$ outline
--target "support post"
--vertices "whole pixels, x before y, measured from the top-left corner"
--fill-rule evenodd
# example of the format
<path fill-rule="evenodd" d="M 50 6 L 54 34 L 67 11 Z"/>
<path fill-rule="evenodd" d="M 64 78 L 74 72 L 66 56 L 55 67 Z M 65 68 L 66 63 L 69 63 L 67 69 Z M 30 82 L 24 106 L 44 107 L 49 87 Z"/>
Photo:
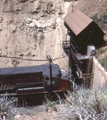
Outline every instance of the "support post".
<path fill-rule="evenodd" d="M 50 56 L 51 55 L 47 56 L 47 60 L 49 60 L 50 70 L 50 92 L 51 96 L 53 93 L 52 80 L 52 67 L 51 62 L 52 64 L 52 60 Z"/>

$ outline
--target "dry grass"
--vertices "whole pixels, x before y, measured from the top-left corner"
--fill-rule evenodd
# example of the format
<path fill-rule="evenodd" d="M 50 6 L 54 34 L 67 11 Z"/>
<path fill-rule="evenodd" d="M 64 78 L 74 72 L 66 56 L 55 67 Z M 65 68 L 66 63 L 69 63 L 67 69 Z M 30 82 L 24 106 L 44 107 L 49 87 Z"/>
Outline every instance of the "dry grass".
<path fill-rule="evenodd" d="M 5 96 L 1 97 L 0 98 L 0 120 L 4 119 L 2 120 L 6 119 L 10 120 L 14 120 L 14 117 L 17 115 L 21 115 L 19 116 L 25 115 L 29 115 L 30 116 L 35 115 L 33 116 L 37 115 L 37 112 L 33 110 L 35 109 L 32 109 L 32 107 L 28 107 L 28 106 L 24 104 L 24 107 L 17 107 L 18 105 L 18 99 L 14 97 L 10 97 Z"/>
<path fill-rule="evenodd" d="M 66 98 L 65 103 L 65 105 L 62 104 L 60 107 L 64 110 L 61 110 L 60 114 L 61 120 L 66 120 L 64 119 L 69 120 L 106 120 L 107 118 L 107 105 L 106 107 L 107 103 L 107 87 L 103 88 L 101 88 L 94 90 L 86 89 L 88 90 L 83 89 L 79 88 L 81 89 L 74 91 L 76 92 L 68 92 L 68 95 L 65 94 Z"/>
<path fill-rule="evenodd" d="M 46 116 L 50 114 L 50 113 L 46 113 L 45 110 L 47 110 L 49 107 L 53 109 L 54 112 L 51 113 L 54 114 L 56 115 L 52 115 L 57 119 L 60 120 L 106 120 L 107 118 L 107 87 L 96 89 L 91 90 L 89 89 L 84 89 L 77 86 L 75 87 L 74 88 L 74 92 L 70 92 L 69 90 L 67 95 L 65 94 L 66 99 L 65 100 L 60 98 L 60 97 L 57 93 L 57 95 L 59 99 L 59 104 L 56 103 L 58 102 L 53 102 L 50 100 L 49 100 L 46 98 L 45 106 L 41 108 L 39 112 L 40 112 L 46 115 Z M 13 119 L 15 115 L 21 115 L 23 118 L 23 115 L 27 115 L 31 117 L 31 116 L 35 116 L 36 119 L 38 116 L 38 112 L 37 110 L 30 107 L 16 107 L 17 99 L 13 98 L 3 97 L 1 98 L 0 99 L 0 114 L 3 119 L 3 115 L 6 114 L 8 119 L 11 120 Z M 42 119 L 40 113 L 39 115 L 40 119 Z M 56 114 L 54 113 L 56 112 Z M 57 113 L 56 111 L 57 110 Z"/>
<path fill-rule="evenodd" d="M 0 117 L 3 119 L 7 118 L 6 117 L 10 120 L 12 120 L 13 116 L 17 114 L 16 105 L 17 107 L 17 100 L 18 102 L 17 98 L 4 96 L 2 97 L 0 97 Z"/>

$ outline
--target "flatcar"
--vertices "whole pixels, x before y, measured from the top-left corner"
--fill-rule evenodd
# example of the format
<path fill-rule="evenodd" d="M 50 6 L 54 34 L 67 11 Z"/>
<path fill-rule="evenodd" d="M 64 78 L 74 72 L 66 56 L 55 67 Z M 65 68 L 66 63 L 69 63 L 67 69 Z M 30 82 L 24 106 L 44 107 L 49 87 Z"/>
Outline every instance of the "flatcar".
<path fill-rule="evenodd" d="M 33 66 L 20 67 L 2 68 L 0 70 L 0 96 L 6 95 L 9 96 L 17 96 L 24 95 L 35 94 L 46 93 L 50 92 L 50 87 L 52 84 L 52 91 L 55 92 L 67 91 L 69 88 L 69 75 L 68 71 L 61 69 L 60 69 L 58 64 L 52 64 L 52 81 L 50 81 L 50 65 L 48 64 L 43 64 L 45 65 Z"/>

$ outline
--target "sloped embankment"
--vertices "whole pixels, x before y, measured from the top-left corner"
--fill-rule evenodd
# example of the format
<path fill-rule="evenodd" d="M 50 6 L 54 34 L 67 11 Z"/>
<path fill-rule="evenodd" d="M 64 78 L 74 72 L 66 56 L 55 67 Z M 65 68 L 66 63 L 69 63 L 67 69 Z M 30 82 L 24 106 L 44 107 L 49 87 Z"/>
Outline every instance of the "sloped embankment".
<path fill-rule="evenodd" d="M 69 3 L 63 1 L 57 0 L 53 2 L 52 0 L 24 0 L 2 0 L 0 3 L 0 50 L 0 54 L 3 55 L 17 57 L 29 59 L 33 59 L 46 60 L 46 55 L 50 55 L 52 58 L 63 57 L 62 42 L 65 38 L 66 29 L 65 29 L 63 21 L 63 17 L 66 13 L 66 9 Z M 0 68 L 3 67 L 22 66 L 37 65 L 45 63 L 48 63 L 48 61 L 25 61 L 13 58 L 1 58 L 0 61 Z M 59 59 L 55 61 L 54 62 L 54 63 L 58 63 L 61 67 L 66 68 L 67 68 L 66 60 L 65 58 L 63 59 Z"/>

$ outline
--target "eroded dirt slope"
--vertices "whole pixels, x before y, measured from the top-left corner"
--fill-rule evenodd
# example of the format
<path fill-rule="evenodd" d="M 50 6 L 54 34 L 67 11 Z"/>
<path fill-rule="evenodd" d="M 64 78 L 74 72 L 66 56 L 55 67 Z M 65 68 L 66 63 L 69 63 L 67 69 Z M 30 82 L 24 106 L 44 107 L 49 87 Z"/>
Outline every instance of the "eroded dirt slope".
<path fill-rule="evenodd" d="M 31 59 L 35 59 L 46 60 L 46 55 L 50 55 L 53 58 L 62 57 L 64 56 L 62 48 L 62 42 L 65 38 L 66 29 L 65 28 L 63 22 L 63 16 L 64 16 L 66 12 L 66 8 L 67 8 L 69 3 L 62 0 L 55 0 L 57 1 L 49 0 L 2 0 L 0 3 L 0 54 L 3 55 L 17 57 Z M 43 62 L 39 61 L 40 62 L 32 61 L 25 61 L 17 59 L 11 58 L 12 59 L 2 58 L 0 60 L 0 68 L 3 67 L 22 66 L 37 65 L 41 64 L 48 63 L 48 61 Z M 58 63 L 62 68 L 67 68 L 66 60 L 65 58 L 63 59 L 59 59 L 55 61 L 54 62 L 54 63 Z"/>

